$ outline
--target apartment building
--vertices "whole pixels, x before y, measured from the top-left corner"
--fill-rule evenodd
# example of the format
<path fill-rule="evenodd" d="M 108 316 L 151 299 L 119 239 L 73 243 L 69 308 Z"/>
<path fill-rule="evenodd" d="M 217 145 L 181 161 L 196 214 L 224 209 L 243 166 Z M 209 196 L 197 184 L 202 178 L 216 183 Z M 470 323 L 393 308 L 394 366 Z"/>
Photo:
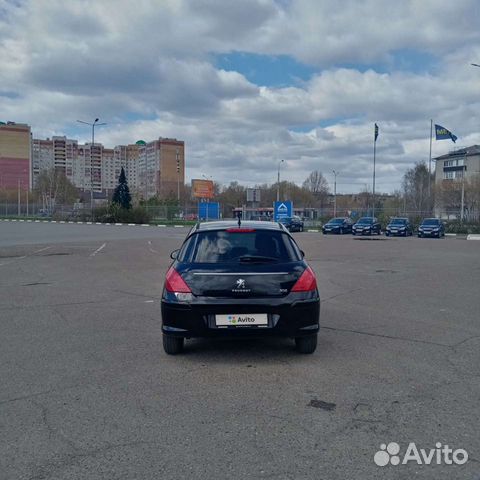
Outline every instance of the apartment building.
<path fill-rule="evenodd" d="M 115 155 L 115 149 L 108 149 L 104 148 L 102 154 L 102 170 L 101 168 L 102 189 L 108 192 L 114 190 L 118 183 L 118 179 L 121 171 L 120 163 L 118 159 Z"/>
<path fill-rule="evenodd" d="M 29 125 L 12 122 L 0 122 L 0 188 L 8 190 L 18 189 L 25 190 L 30 190 L 32 180 L 31 176 L 32 142 L 31 130 Z"/>
<path fill-rule="evenodd" d="M 436 158 L 435 171 L 435 182 L 437 193 L 435 197 L 435 215 L 441 217 L 448 218 L 479 219 L 478 201 L 480 176 L 480 145 L 474 145 L 467 147 L 458 149 Z"/>
<path fill-rule="evenodd" d="M 441 156 L 435 158 L 435 183 L 440 184 L 445 180 L 449 180 L 462 179 L 465 175 L 465 180 L 469 180 L 474 176 L 480 174 L 480 145 L 474 145 L 472 146 L 458 149 Z"/>
<path fill-rule="evenodd" d="M 118 170 L 118 174 L 115 178 L 116 183 L 118 180 L 121 168 L 123 167 L 125 171 L 127 181 L 131 192 L 137 191 L 139 184 L 138 176 L 139 170 L 139 144 L 131 144 L 129 145 L 119 145 L 114 148 L 115 165 Z"/>
<path fill-rule="evenodd" d="M 180 188 L 185 182 L 185 158 L 184 142 L 176 139 L 159 137 L 159 139 L 148 143 L 140 141 L 135 144 L 119 145 L 110 150 L 99 143 L 78 144 L 77 140 L 70 139 L 64 136 L 56 136 L 47 139 L 36 139 L 32 141 L 31 165 L 33 186 L 41 171 L 52 168 L 64 174 L 81 191 L 88 192 L 92 188 L 95 193 L 111 194 L 118 183 L 118 179 L 123 166 L 131 192 L 141 198 L 164 197 L 176 197 Z"/>
<path fill-rule="evenodd" d="M 138 174 L 140 195 L 144 198 L 149 198 L 156 196 L 161 198 L 172 197 L 177 197 L 180 186 L 184 184 L 185 178 L 185 155 L 184 142 L 176 139 L 159 137 L 160 139 L 138 146 L 139 151 Z"/>
<path fill-rule="evenodd" d="M 39 174 L 43 170 L 49 170 L 52 168 L 66 175 L 67 178 L 74 183 L 74 172 L 78 169 L 76 164 L 78 157 L 78 144 L 77 140 L 69 139 L 64 136 L 53 136 L 55 137 L 44 139 L 33 139 L 32 156 L 32 183 L 34 187 Z"/>
<path fill-rule="evenodd" d="M 48 138 L 44 140 L 42 139 L 33 139 L 32 156 L 32 183 L 34 187 L 37 179 L 41 171 L 46 169 L 49 170 L 54 167 L 54 150 L 53 141 Z"/>

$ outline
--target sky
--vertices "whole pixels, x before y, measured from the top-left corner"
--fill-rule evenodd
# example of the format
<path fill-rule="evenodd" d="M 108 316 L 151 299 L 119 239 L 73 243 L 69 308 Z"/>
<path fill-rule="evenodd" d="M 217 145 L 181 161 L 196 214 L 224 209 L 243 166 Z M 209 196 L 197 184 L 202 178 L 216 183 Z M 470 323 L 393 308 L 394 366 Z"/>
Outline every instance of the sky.
<path fill-rule="evenodd" d="M 225 185 L 234 180 L 247 186 L 276 182 L 278 165 L 281 160 L 281 178 L 301 184 L 313 170 L 321 170 L 333 189 L 333 170 L 337 171 L 337 192 L 351 193 L 372 187 L 374 123 L 380 125 L 376 149 L 376 190 L 388 193 L 400 188 L 403 174 L 417 162 L 429 160 L 430 119 L 452 131 L 458 138 L 456 145 L 449 140 L 433 141 L 433 158 L 456 148 L 479 144 L 480 70 L 470 63 L 480 63 L 480 1 L 460 0 L 451 3 L 432 0 L 135 0 L 0 0 L 0 120 L 31 124 L 35 139 L 63 135 L 88 143 L 92 131 L 76 120 L 107 122 L 105 126 L 96 128 L 96 140 L 107 147 L 170 136 L 185 141 L 187 181 L 205 175 Z"/>

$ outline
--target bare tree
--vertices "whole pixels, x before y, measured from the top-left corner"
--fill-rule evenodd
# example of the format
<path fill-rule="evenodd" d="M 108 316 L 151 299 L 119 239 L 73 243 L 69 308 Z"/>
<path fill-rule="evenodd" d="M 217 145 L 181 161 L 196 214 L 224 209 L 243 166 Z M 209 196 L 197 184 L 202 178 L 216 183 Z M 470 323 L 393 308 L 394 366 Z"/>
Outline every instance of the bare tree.
<path fill-rule="evenodd" d="M 39 174 L 35 183 L 34 193 L 37 195 L 38 199 L 42 201 L 44 207 L 53 210 L 56 204 L 69 204 L 74 202 L 78 197 L 78 190 L 66 176 L 65 173 L 52 168 L 43 170 Z"/>
<path fill-rule="evenodd" d="M 311 193 L 316 200 L 320 207 L 323 207 L 327 200 L 330 192 L 329 185 L 327 181 L 323 175 L 319 170 L 315 170 L 310 173 L 306 180 L 302 183 L 302 188 Z"/>
<path fill-rule="evenodd" d="M 433 205 L 432 200 L 429 196 L 429 184 L 432 180 L 432 177 L 429 177 L 428 168 L 425 162 L 417 162 L 414 167 L 406 171 L 403 178 L 403 188 L 408 209 L 417 211 L 418 213 L 431 211 Z"/>

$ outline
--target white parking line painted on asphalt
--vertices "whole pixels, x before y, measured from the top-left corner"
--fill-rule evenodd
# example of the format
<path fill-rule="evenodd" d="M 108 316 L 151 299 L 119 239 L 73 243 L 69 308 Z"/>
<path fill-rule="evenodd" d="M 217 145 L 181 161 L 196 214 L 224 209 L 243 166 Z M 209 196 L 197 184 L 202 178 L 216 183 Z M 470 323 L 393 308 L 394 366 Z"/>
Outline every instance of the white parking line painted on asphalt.
<path fill-rule="evenodd" d="M 53 248 L 53 246 L 49 246 L 42 248 L 33 252 L 31 255 L 33 255 L 37 253 L 39 253 L 43 251 L 45 251 L 51 248 Z M 28 254 L 27 256 L 29 256 Z"/>
<path fill-rule="evenodd" d="M 106 244 L 105 242 L 103 245 L 102 245 L 96 250 L 92 253 L 91 252 L 90 257 L 93 257 L 98 253 L 105 248 Z"/>
<path fill-rule="evenodd" d="M 467 236 L 467 240 L 480 240 L 480 234 L 468 234 Z"/>
<path fill-rule="evenodd" d="M 159 252 L 151 247 L 152 245 L 152 243 L 149 239 L 148 243 L 149 247 L 148 247 L 150 252 L 152 253 L 159 254 Z"/>
<path fill-rule="evenodd" d="M 157 225 L 157 227 L 166 227 L 166 225 Z"/>
<path fill-rule="evenodd" d="M 137 224 L 132 223 L 128 223 L 128 226 L 134 226 Z"/>
<path fill-rule="evenodd" d="M 48 246 L 40 249 L 36 250 L 33 252 L 23 256 L 17 257 L 7 262 L 0 263 L 0 266 L 7 265 L 11 264 L 19 260 L 32 256 L 36 254 L 44 251 L 49 249 L 53 247 L 54 246 Z"/>
<path fill-rule="evenodd" d="M 121 226 L 124 224 L 120 223 L 115 223 L 115 226 Z"/>

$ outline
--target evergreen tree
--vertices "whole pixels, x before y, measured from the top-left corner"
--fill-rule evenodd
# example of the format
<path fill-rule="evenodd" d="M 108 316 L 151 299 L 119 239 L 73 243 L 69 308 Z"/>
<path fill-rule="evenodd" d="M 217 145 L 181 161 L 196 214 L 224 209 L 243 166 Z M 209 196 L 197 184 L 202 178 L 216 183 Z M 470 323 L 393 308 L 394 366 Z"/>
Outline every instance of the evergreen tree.
<path fill-rule="evenodd" d="M 123 167 L 122 167 L 117 186 L 114 191 L 112 199 L 112 203 L 117 204 L 124 209 L 131 209 L 131 196 Z"/>

